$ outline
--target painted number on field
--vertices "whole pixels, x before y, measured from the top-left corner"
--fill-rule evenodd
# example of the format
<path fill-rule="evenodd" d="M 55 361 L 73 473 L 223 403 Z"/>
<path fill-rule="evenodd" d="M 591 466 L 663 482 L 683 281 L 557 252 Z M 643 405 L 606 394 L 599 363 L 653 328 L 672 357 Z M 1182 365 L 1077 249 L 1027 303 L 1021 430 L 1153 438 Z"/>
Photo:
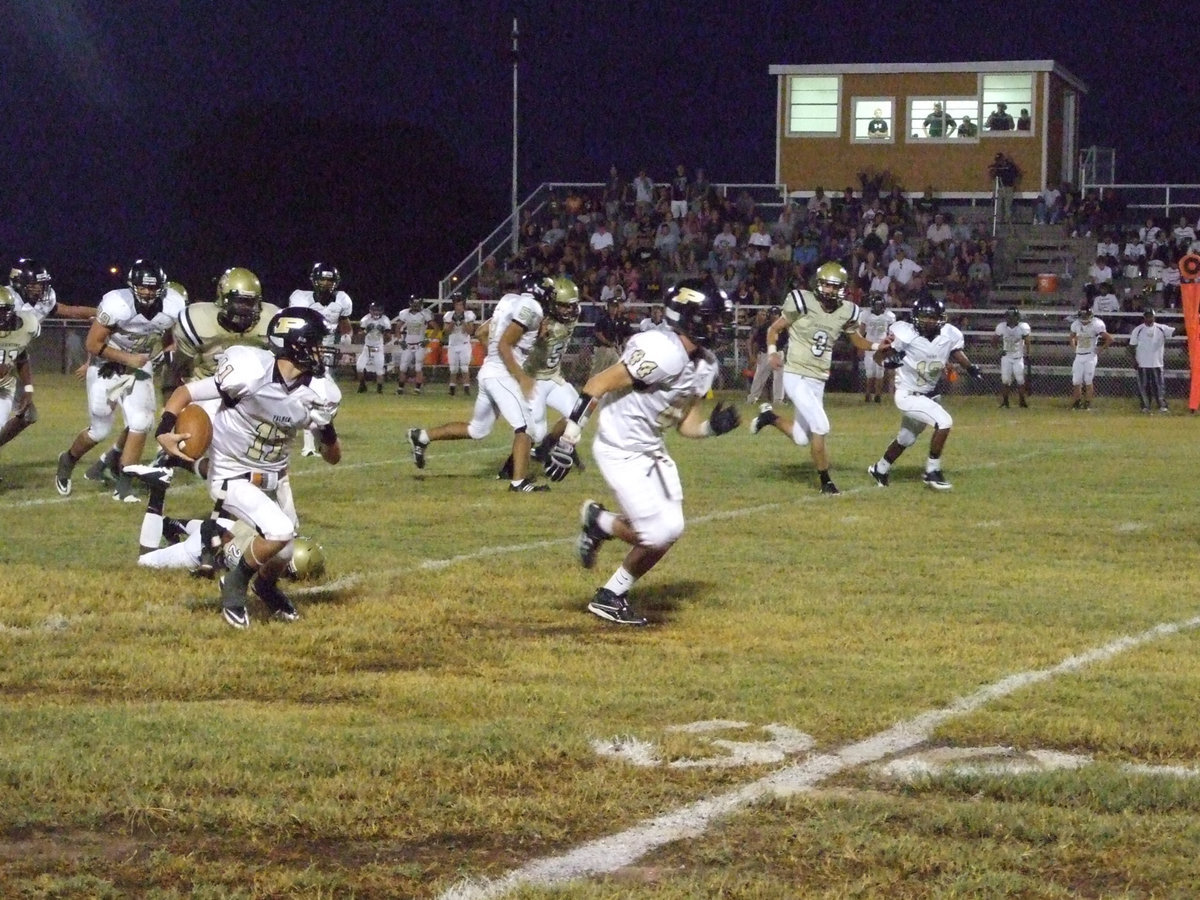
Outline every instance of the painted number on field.
<path fill-rule="evenodd" d="M 814 746 L 814 738 L 789 726 L 774 723 L 756 727 L 750 723 L 730 720 L 706 720 L 665 728 L 668 733 L 696 735 L 714 748 L 715 754 L 698 758 L 673 759 L 665 763 L 661 749 L 655 743 L 630 736 L 622 736 L 592 741 L 592 747 L 598 755 L 645 767 L 666 766 L 670 768 L 726 768 L 750 765 L 781 763 L 786 757 L 806 752 Z M 726 733 L 747 730 L 762 736 L 757 740 L 736 740 L 717 736 Z"/>

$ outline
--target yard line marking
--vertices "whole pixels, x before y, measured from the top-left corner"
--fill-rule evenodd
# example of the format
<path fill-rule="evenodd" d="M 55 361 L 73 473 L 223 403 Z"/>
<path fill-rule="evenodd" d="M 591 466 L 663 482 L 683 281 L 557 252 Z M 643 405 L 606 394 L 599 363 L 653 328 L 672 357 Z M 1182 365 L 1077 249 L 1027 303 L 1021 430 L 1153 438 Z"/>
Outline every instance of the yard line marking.
<path fill-rule="evenodd" d="M 929 740 L 937 726 L 1032 685 L 1106 661 L 1149 642 L 1200 627 L 1200 616 L 1175 623 L 1162 623 L 1135 635 L 1123 636 L 1101 646 L 1067 658 L 1051 667 L 1012 674 L 962 697 L 943 707 L 923 712 L 870 737 L 825 754 L 817 754 L 736 789 L 676 809 L 640 823 L 620 833 L 589 841 L 563 854 L 532 861 L 496 879 L 469 879 L 458 883 L 439 895 L 439 900 L 491 900 L 523 885 L 552 888 L 583 877 L 609 874 L 634 863 L 653 850 L 681 839 L 701 836 L 722 819 L 763 798 L 783 798 L 812 790 L 824 780 L 851 768 L 877 762 L 891 755 L 906 752 Z"/>

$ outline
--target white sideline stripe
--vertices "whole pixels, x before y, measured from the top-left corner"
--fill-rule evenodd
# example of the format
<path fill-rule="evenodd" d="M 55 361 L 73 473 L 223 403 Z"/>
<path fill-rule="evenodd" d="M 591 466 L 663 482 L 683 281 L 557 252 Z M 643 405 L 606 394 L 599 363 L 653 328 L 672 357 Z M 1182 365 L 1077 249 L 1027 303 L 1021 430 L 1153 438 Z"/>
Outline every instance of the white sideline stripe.
<path fill-rule="evenodd" d="M 620 833 L 590 841 L 560 855 L 533 861 L 495 880 L 471 879 L 458 883 L 440 895 L 439 900 L 490 900 L 521 886 L 554 887 L 582 877 L 610 874 L 637 861 L 648 853 L 674 841 L 701 836 L 719 820 L 763 798 L 786 797 L 811 790 L 823 780 L 852 767 L 865 765 L 913 748 L 930 739 L 934 730 L 946 721 L 965 715 L 1028 686 L 1102 662 L 1154 640 L 1200 627 L 1200 616 L 1180 622 L 1160 624 L 1138 634 L 1121 637 L 1104 645 L 1067 658 L 1052 667 L 1012 674 L 938 709 L 929 710 L 870 737 L 827 754 L 815 755 L 743 786 L 644 821 Z"/>

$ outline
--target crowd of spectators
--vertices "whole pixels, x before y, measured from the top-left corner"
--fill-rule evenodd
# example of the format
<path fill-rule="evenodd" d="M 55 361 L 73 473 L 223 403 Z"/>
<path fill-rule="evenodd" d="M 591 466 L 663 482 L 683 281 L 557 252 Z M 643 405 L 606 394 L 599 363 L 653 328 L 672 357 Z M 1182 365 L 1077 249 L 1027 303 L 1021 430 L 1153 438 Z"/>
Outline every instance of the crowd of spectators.
<path fill-rule="evenodd" d="M 851 297 L 860 301 L 872 293 L 881 293 L 899 305 L 923 285 L 944 286 L 960 306 L 986 302 L 996 244 L 987 234 L 984 219 L 966 221 L 943 211 L 931 188 L 912 200 L 899 189 L 862 195 L 851 187 L 829 194 L 819 187 L 809 199 L 759 204 L 747 189 L 723 196 L 699 168 L 690 178 L 680 164 L 670 182 L 655 183 L 643 169 L 628 183 L 614 166 L 604 187 L 591 190 L 565 188 L 536 216 L 528 216 L 521 224 L 518 252 L 502 264 L 487 259 L 475 283 L 480 300 L 489 301 L 528 271 L 571 276 L 579 286 L 582 302 L 599 303 L 615 298 L 624 303 L 654 304 L 677 278 L 710 274 L 738 306 L 776 305 L 794 286 L 807 286 L 816 267 L 827 260 L 839 260 L 849 272 Z"/>

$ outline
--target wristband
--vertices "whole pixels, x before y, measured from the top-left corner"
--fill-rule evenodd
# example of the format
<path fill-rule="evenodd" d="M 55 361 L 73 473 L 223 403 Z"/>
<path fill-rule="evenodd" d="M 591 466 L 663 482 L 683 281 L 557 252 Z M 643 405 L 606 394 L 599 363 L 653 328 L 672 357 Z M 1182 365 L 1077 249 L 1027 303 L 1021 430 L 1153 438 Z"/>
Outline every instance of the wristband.
<path fill-rule="evenodd" d="M 869 348 L 871 352 L 879 351 L 878 350 L 880 346 L 879 342 L 872 342 Z"/>
<path fill-rule="evenodd" d="M 584 391 L 580 391 L 578 399 L 569 416 L 569 421 L 578 425 L 585 416 L 589 405 L 592 401 L 592 397 Z"/>
<path fill-rule="evenodd" d="M 24 387 L 24 392 L 28 394 L 34 393 L 34 386 L 31 384 L 26 384 Z"/>
<path fill-rule="evenodd" d="M 577 444 L 581 436 L 582 428 L 578 423 L 568 419 L 562 436 L 564 440 L 572 444 Z"/>
<path fill-rule="evenodd" d="M 767 351 L 769 355 L 773 355 L 778 352 L 777 345 L 773 344 L 769 344 L 767 347 Z"/>
<path fill-rule="evenodd" d="M 174 432 L 174 428 L 177 420 L 177 415 L 173 413 L 164 410 L 161 417 L 159 424 L 156 431 L 156 436 Z"/>

